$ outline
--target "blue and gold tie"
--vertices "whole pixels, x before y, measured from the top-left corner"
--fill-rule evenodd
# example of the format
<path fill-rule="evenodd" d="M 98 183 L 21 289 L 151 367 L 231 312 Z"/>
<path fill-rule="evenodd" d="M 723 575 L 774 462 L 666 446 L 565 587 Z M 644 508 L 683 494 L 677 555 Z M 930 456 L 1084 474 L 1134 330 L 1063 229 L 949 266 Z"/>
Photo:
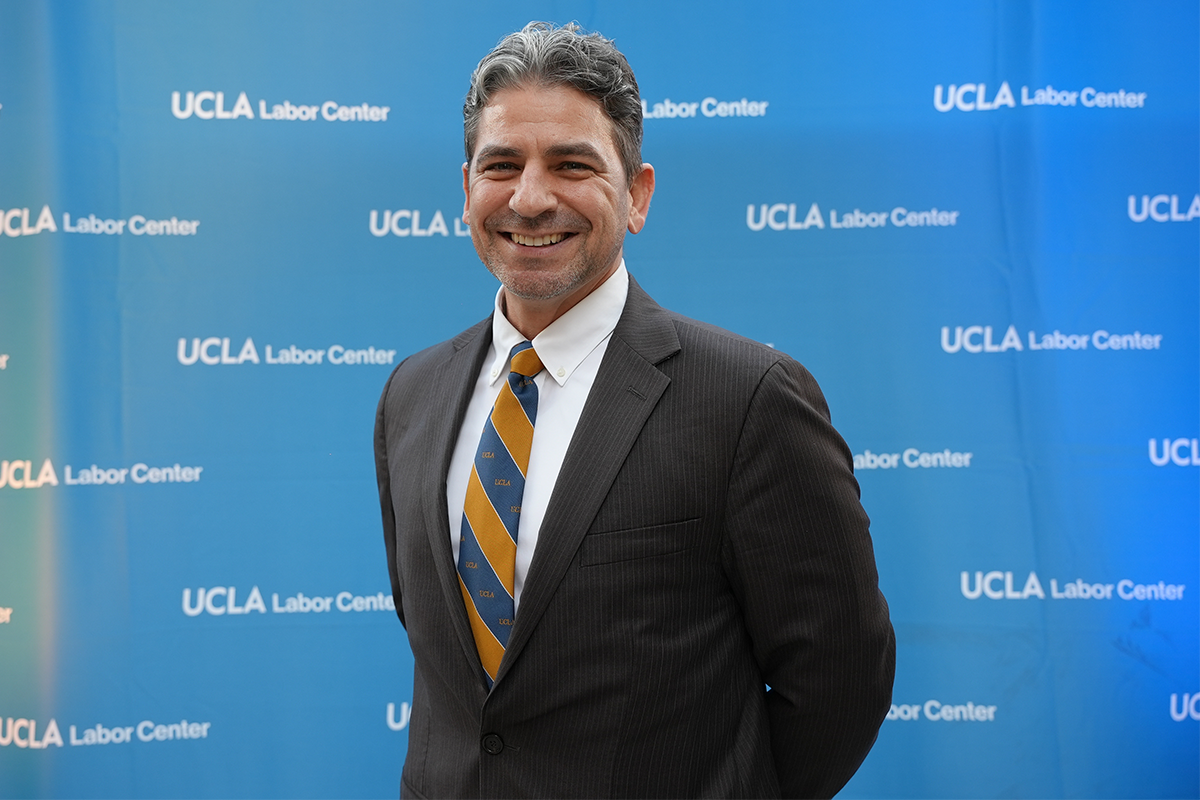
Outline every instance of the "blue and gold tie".
<path fill-rule="evenodd" d="M 477 648 L 490 687 L 495 678 L 508 641 L 514 618 L 514 574 L 518 526 L 537 410 L 538 390 L 532 378 L 544 367 L 529 341 L 518 343 L 511 351 L 511 371 L 495 402 L 490 416 L 485 424 L 468 483 L 461 531 L 458 568 L 461 588 Z"/>

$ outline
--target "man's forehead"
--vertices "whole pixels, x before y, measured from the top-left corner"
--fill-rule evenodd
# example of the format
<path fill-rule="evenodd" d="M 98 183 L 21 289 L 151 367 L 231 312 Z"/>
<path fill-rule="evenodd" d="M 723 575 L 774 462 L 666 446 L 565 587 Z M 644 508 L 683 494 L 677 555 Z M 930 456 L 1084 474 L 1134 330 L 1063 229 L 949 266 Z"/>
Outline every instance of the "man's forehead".
<path fill-rule="evenodd" d="M 550 136 L 543 144 L 542 153 L 554 156 L 584 155 L 601 156 L 608 158 L 619 157 L 614 121 L 609 116 L 600 100 L 568 84 L 547 84 L 538 82 L 520 84 L 495 91 L 481 112 L 475 156 L 515 156 L 525 154 L 521 137 L 506 135 L 509 122 L 537 123 L 538 119 L 527 116 L 531 108 L 541 105 L 545 108 L 548 117 L 563 109 L 563 95 L 583 101 L 583 105 L 573 110 L 587 109 L 576 118 L 582 124 L 601 123 L 601 131 L 607 134 L 603 144 L 591 140 L 579 131 L 566 133 L 562 141 Z M 548 134 L 554 133 L 554 123 L 570 122 L 569 118 L 556 117 L 537 131 Z M 604 155 L 605 144 L 613 151 Z"/>
<path fill-rule="evenodd" d="M 604 119 L 611 121 L 600 100 L 569 84 L 558 84 L 539 82 L 526 82 L 498 89 L 491 94 L 481 113 L 484 120 L 540 106 L 550 110 L 560 109 L 569 104 L 574 105 L 577 111 L 588 109 L 582 112 L 589 116 L 595 114 Z"/>

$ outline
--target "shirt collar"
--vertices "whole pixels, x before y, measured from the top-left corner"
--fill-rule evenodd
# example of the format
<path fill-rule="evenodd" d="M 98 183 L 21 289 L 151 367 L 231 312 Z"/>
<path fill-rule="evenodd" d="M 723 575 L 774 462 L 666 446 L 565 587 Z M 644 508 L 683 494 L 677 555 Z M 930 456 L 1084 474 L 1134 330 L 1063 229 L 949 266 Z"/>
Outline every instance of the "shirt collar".
<path fill-rule="evenodd" d="M 567 382 L 575 370 L 592 351 L 612 333 L 622 313 L 628 293 L 628 275 L 623 259 L 616 271 L 600 285 L 535 337 L 532 343 L 549 376 L 561 386 Z M 493 321 L 493 349 L 489 385 L 508 372 L 507 365 L 511 348 L 526 339 L 506 318 L 501 308 L 502 288 L 496 294 Z"/>

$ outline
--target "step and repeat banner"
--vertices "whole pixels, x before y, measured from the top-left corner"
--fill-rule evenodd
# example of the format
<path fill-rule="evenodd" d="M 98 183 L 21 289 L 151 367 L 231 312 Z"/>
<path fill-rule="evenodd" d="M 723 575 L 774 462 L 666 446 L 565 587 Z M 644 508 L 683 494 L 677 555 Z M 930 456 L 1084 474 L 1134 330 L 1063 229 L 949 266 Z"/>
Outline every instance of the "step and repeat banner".
<path fill-rule="evenodd" d="M 1196 3 L 896 3 L 384 2 L 9 2 L 0 9 L 0 797 L 384 797 L 397 795 L 412 697 L 412 658 L 389 596 L 370 445 L 376 400 L 391 369 L 405 357 L 487 316 L 497 286 L 478 261 L 462 216 L 462 100 L 473 65 L 500 37 L 532 19 L 573 20 L 616 39 L 636 70 L 644 98 L 646 159 L 657 166 L 658 188 L 646 230 L 626 243 L 628 268 L 661 304 L 790 352 L 817 376 L 853 455 L 899 642 L 894 704 L 871 753 L 844 798 L 1168 798 L 1200 796 L 1200 65 Z"/>

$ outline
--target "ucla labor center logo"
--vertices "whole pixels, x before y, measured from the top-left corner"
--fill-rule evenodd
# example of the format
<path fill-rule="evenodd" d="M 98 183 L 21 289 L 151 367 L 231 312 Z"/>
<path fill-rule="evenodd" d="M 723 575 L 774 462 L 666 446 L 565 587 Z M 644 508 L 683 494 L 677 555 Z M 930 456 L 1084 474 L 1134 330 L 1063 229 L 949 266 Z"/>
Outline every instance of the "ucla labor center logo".
<path fill-rule="evenodd" d="M 288 100 L 268 106 L 268 102 L 262 98 L 257 101 L 258 114 L 256 118 L 255 108 L 244 91 L 239 93 L 231 108 L 226 108 L 226 94 L 222 91 L 203 90 L 199 91 L 173 91 L 171 95 L 171 113 L 177 119 L 221 120 L 254 119 L 285 121 L 311 121 L 322 120 L 332 122 L 387 122 L 391 108 L 387 106 L 367 104 L 343 104 L 333 99 L 315 104 L 293 104 Z"/>
<path fill-rule="evenodd" d="M 1146 107 L 1147 92 L 1127 92 L 1123 88 L 1116 91 L 1106 91 L 1087 86 L 1079 90 L 1058 90 L 1051 84 L 1031 90 L 1026 84 L 1020 87 L 1019 98 L 1015 97 L 1008 81 L 1003 80 L 989 101 L 986 82 L 942 85 L 938 83 L 934 88 L 934 108 L 940 112 L 960 111 L 964 112 L 989 111 L 1005 108 L 1037 106 L 1066 107 L 1080 106 L 1092 109 L 1138 109 Z"/>

